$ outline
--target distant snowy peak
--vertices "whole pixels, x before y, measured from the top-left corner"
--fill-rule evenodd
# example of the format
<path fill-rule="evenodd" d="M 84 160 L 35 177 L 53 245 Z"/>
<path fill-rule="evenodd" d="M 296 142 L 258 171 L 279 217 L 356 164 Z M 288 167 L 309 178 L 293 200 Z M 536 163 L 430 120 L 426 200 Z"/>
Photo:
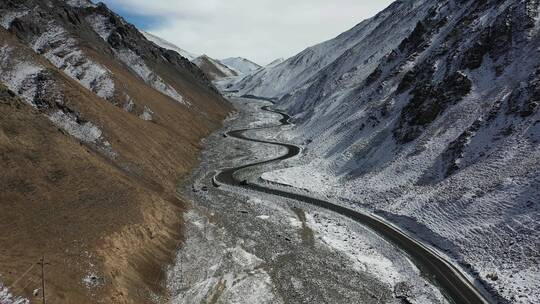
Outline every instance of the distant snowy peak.
<path fill-rule="evenodd" d="M 145 37 L 145 38 L 159 46 L 166 49 L 170 50 L 175 51 L 184 57 L 191 61 L 200 56 L 200 55 L 195 54 L 187 51 L 181 48 L 180 48 L 174 44 L 167 41 L 159 37 L 144 31 L 140 31 Z"/>
<path fill-rule="evenodd" d="M 279 58 L 266 65 L 265 68 L 273 67 L 278 65 L 285 61 L 285 59 L 283 58 Z"/>
<path fill-rule="evenodd" d="M 231 58 L 227 58 L 219 61 L 230 68 L 239 72 L 242 74 L 247 74 L 261 68 L 261 66 L 247 59 L 240 57 L 235 57 Z"/>
<path fill-rule="evenodd" d="M 211 58 L 206 55 L 202 55 L 191 61 L 195 64 L 212 80 L 218 80 L 224 78 L 230 77 L 239 76 L 239 72 L 236 71 L 223 64 L 217 60 Z"/>

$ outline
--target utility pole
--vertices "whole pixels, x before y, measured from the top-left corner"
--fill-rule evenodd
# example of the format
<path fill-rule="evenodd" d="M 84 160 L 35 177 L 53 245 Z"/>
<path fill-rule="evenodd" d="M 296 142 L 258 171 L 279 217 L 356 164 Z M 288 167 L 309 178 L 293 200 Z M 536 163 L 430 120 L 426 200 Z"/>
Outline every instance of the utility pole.
<path fill-rule="evenodd" d="M 50 265 L 50 264 L 45 262 L 45 258 L 43 255 L 39 263 L 37 264 L 41 265 L 41 269 L 42 287 L 42 300 L 43 304 L 46 304 L 46 300 L 45 285 L 45 270 L 44 272 L 45 265 Z"/>

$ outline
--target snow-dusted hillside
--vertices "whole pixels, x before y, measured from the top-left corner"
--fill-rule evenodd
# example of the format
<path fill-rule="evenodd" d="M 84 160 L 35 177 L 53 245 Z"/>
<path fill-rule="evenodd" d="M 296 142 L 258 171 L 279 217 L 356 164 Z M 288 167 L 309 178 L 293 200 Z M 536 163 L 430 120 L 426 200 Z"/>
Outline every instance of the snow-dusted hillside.
<path fill-rule="evenodd" d="M 540 33 L 539 2 L 534 0 L 466 1 L 403 0 L 394 2 L 388 9 L 334 39 L 310 48 L 280 64 L 254 72 L 232 86 L 243 94 L 280 98 L 279 106 L 294 115 L 297 127 L 282 137 L 305 145 L 305 155 L 290 168 L 266 174 L 265 178 L 306 188 L 315 193 L 341 198 L 356 207 L 372 210 L 405 228 L 444 251 L 485 284 L 502 303 L 538 303 L 540 283 L 540 174 L 540 113 Z"/>
<path fill-rule="evenodd" d="M 230 77 L 238 76 L 240 73 L 234 70 L 223 64 L 217 60 L 213 59 L 206 55 L 202 55 L 202 56 L 195 58 L 192 62 L 198 66 L 211 80 L 217 80 Z"/>
<path fill-rule="evenodd" d="M 268 68 L 279 65 L 280 64 L 286 60 L 283 58 L 279 58 L 277 59 L 276 59 L 271 62 L 267 65 L 266 64 L 265 68 Z"/>
<path fill-rule="evenodd" d="M 408 32 L 408 28 L 396 26 L 406 24 L 413 24 L 425 14 L 426 7 L 422 5 L 426 0 L 416 0 L 412 1 L 398 1 L 392 4 L 389 9 L 368 20 L 362 22 L 350 30 L 333 39 L 311 47 L 277 65 L 272 65 L 244 77 L 241 82 L 235 84 L 234 88 L 245 94 L 249 94 L 267 97 L 281 97 L 307 85 L 312 82 L 312 78 L 343 55 L 351 57 L 354 61 L 348 68 L 352 68 L 359 65 L 372 65 L 389 51 L 395 47 Z"/>
<path fill-rule="evenodd" d="M 161 38 L 145 31 L 141 31 L 141 32 L 146 38 L 147 39 L 151 41 L 157 45 L 166 49 L 172 50 L 175 51 L 184 57 L 191 61 L 192 60 L 200 56 L 193 53 L 187 51 L 181 48 L 176 45 Z"/>
<path fill-rule="evenodd" d="M 241 73 L 242 74 L 247 74 L 251 72 L 255 71 L 261 68 L 261 66 L 247 59 L 240 57 L 233 57 L 231 58 L 227 58 L 219 61 L 224 64 L 230 68 Z"/>

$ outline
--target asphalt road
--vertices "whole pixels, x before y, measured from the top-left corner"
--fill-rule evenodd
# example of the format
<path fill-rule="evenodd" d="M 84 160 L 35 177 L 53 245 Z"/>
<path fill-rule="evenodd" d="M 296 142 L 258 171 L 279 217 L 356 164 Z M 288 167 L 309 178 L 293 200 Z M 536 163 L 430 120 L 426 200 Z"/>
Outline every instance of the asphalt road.
<path fill-rule="evenodd" d="M 217 187 L 224 185 L 236 187 L 300 201 L 338 213 L 370 228 L 408 254 L 416 265 L 440 287 L 444 295 L 452 302 L 458 304 L 475 304 L 490 303 L 479 291 L 477 287 L 471 282 L 454 266 L 433 250 L 408 235 L 393 225 L 375 216 L 357 211 L 323 200 L 292 192 L 270 188 L 235 179 L 234 173 L 247 168 L 285 160 L 297 155 L 302 151 L 299 147 L 294 145 L 249 138 L 245 135 L 245 131 L 265 129 L 266 128 L 255 128 L 231 131 L 227 133 L 228 137 L 254 142 L 276 145 L 287 148 L 287 153 L 272 159 L 249 164 L 234 168 L 225 169 L 213 177 L 213 184 Z M 262 110 L 273 112 L 282 115 L 280 125 L 288 125 L 290 117 L 286 114 L 263 107 Z"/>

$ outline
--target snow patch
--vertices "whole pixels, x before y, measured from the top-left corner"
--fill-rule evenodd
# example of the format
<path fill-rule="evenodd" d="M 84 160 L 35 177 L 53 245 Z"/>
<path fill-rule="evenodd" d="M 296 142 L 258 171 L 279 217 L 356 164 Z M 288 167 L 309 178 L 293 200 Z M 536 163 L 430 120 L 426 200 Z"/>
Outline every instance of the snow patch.
<path fill-rule="evenodd" d="M 322 242 L 335 249 L 345 254 L 351 261 L 353 266 L 357 271 L 368 272 L 376 275 L 376 277 L 391 286 L 393 286 L 401 280 L 392 261 L 378 253 L 376 249 L 370 246 L 370 242 L 366 240 L 352 231 L 345 225 L 323 217 L 314 218 L 311 214 L 306 214 L 309 225 L 315 231 L 316 231 Z"/>
<path fill-rule="evenodd" d="M 136 74 L 144 81 L 153 88 L 160 92 L 185 105 L 189 105 L 189 103 L 184 100 L 183 96 L 178 93 L 175 89 L 163 81 L 163 79 L 159 76 L 147 66 L 143 59 L 136 54 L 132 50 L 124 49 L 116 52 L 117 57 L 124 63 Z"/>
<path fill-rule="evenodd" d="M 81 85 L 105 99 L 110 99 L 114 96 L 115 88 L 115 84 L 110 71 L 103 66 L 90 60 L 81 50 L 77 48 L 77 43 L 75 39 L 69 37 L 66 31 L 62 27 L 52 24 L 48 24 L 48 30 L 34 40 L 33 44 L 33 48 L 37 53 L 41 54 L 51 62 L 55 66 L 63 71 L 70 77 L 80 83 Z"/>
<path fill-rule="evenodd" d="M 29 13 L 29 12 L 30 11 L 26 10 L 24 11 L 20 11 L 8 12 L 4 14 L 1 16 L 0 21 L 0 25 L 6 29 L 10 29 L 11 24 L 15 19 L 23 17 Z"/>
<path fill-rule="evenodd" d="M 153 120 L 153 116 L 154 112 L 147 106 L 145 104 L 143 113 L 140 115 L 139 116 L 140 119 L 147 121 L 151 121 Z"/>
<path fill-rule="evenodd" d="M 3 304 L 29 304 L 30 302 L 29 300 L 21 297 L 17 297 L 13 295 L 9 292 L 8 288 L 6 287 L 0 282 L 0 303 Z"/>
<path fill-rule="evenodd" d="M 252 254 L 248 252 L 240 246 L 236 246 L 235 248 L 228 250 L 230 251 L 232 255 L 232 259 L 239 265 L 244 268 L 249 269 L 253 269 L 260 265 L 263 261 L 263 260 Z"/>
<path fill-rule="evenodd" d="M 235 246 L 227 246 L 230 239 L 225 230 L 214 225 L 200 213 L 190 210 L 184 214 L 186 226 L 186 239 L 181 250 L 177 253 L 176 262 L 167 272 L 167 286 L 172 295 L 170 302 L 175 304 L 186 303 L 228 303 L 232 304 L 271 303 L 283 303 L 274 293 L 270 275 L 264 270 L 258 267 L 265 261 L 246 250 L 242 241 L 238 239 Z"/>
<path fill-rule="evenodd" d="M 34 107 L 37 107 L 34 103 L 34 99 L 37 89 L 34 83 L 34 79 L 44 70 L 41 66 L 37 65 L 25 60 L 18 60 L 16 56 L 13 54 L 14 50 L 8 46 L 4 46 L 0 48 L 0 81 L 11 90 L 23 98 L 26 102 Z"/>
<path fill-rule="evenodd" d="M 103 40 L 107 41 L 112 32 L 112 28 L 109 21 L 109 18 L 105 16 L 97 14 L 93 14 L 86 17 L 86 21 L 90 24 L 92 28 Z"/>
<path fill-rule="evenodd" d="M 91 289 L 96 288 L 103 285 L 104 281 L 104 279 L 99 276 L 95 273 L 90 273 L 82 279 L 83 283 L 87 289 Z"/>
<path fill-rule="evenodd" d="M 70 135 L 81 141 L 86 143 L 95 144 L 104 155 L 111 159 L 116 159 L 119 155 L 112 148 L 112 146 L 103 136 L 102 130 L 91 122 L 81 122 L 79 118 L 74 114 L 64 112 L 60 110 L 58 110 L 48 116 L 53 123 L 64 130 Z"/>
<path fill-rule="evenodd" d="M 96 126 L 90 122 L 81 123 L 77 122 L 77 118 L 72 115 L 67 114 L 60 110 L 58 110 L 49 116 L 49 118 L 52 122 L 66 131 L 71 135 L 80 140 L 84 142 L 91 143 L 98 143 L 102 138 L 102 131 Z"/>

